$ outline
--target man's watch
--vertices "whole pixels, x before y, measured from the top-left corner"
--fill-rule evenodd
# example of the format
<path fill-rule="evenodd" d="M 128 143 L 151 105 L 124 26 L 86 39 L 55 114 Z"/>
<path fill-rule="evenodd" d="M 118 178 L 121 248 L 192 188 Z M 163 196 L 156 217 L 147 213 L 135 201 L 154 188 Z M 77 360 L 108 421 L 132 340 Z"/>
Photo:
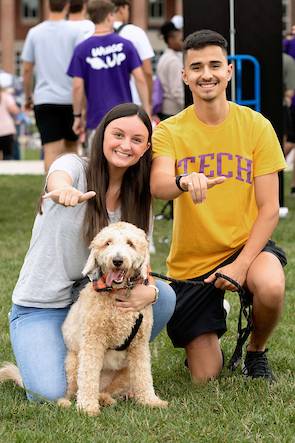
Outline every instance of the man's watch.
<path fill-rule="evenodd" d="M 181 178 L 186 176 L 189 174 L 180 174 L 182 175 L 178 175 L 175 177 L 175 181 L 176 185 L 180 191 L 181 190 L 182 192 L 186 192 L 188 191 L 187 189 L 183 189 L 181 186 L 180 182 Z"/>
<path fill-rule="evenodd" d="M 82 117 L 82 113 L 73 113 L 74 118 L 78 118 Z"/>

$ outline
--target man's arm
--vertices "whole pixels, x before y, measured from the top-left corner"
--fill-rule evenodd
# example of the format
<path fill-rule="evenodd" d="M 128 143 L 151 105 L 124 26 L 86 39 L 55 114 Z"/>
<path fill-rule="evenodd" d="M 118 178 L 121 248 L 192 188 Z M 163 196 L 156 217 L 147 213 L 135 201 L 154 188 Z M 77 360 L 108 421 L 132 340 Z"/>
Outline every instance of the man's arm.
<path fill-rule="evenodd" d="M 256 202 L 258 209 L 258 215 L 250 233 L 247 242 L 239 255 L 234 262 L 216 271 L 221 272 L 243 285 L 246 279 L 248 269 L 253 261 L 259 254 L 269 239 L 270 239 L 279 219 L 279 185 L 277 172 L 260 176 L 255 178 L 254 183 Z M 226 288 L 234 291 L 234 287 L 221 279 L 218 279 L 215 287 Z M 207 283 L 215 280 L 215 273 L 205 280 Z"/>
<path fill-rule="evenodd" d="M 208 189 L 216 185 L 224 182 L 225 177 L 217 177 L 213 179 L 209 179 L 203 174 L 194 172 L 185 176 L 180 179 L 179 184 L 183 190 L 182 192 L 176 185 L 175 172 L 175 162 L 172 158 L 165 156 L 161 156 L 153 159 L 151 174 L 151 192 L 154 197 L 166 200 L 172 200 L 176 198 L 184 192 L 188 191 L 189 192 L 194 203 L 202 203 L 206 198 Z"/>
<path fill-rule="evenodd" d="M 279 189 L 278 172 L 268 174 L 254 178 L 254 185 L 256 202 L 258 209 L 258 215 L 250 233 L 249 238 L 244 247 L 237 260 L 248 267 L 260 252 L 270 238 L 279 220 Z"/>
<path fill-rule="evenodd" d="M 151 108 L 150 104 L 148 88 L 146 80 L 143 71 L 142 67 L 141 66 L 136 68 L 131 72 L 134 77 L 135 82 L 138 93 L 143 107 L 148 114 L 149 115 L 151 115 Z"/>
<path fill-rule="evenodd" d="M 31 110 L 33 106 L 32 92 L 33 76 L 33 72 L 34 66 L 33 62 L 23 61 L 23 85 L 25 98 L 24 107 L 25 110 Z"/>
<path fill-rule="evenodd" d="M 72 87 L 73 93 L 73 107 L 74 119 L 73 130 L 77 135 L 81 135 L 84 131 L 84 125 L 82 117 L 83 106 L 84 102 L 84 81 L 82 78 L 78 77 L 73 77 L 73 83 Z"/>

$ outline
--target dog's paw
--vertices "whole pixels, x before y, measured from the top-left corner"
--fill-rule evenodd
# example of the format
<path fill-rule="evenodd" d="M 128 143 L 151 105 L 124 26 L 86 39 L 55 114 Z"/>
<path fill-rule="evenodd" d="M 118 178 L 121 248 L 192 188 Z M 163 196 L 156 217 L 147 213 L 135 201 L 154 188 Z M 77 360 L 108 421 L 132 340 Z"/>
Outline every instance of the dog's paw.
<path fill-rule="evenodd" d="M 161 400 L 159 397 L 155 396 L 152 397 L 135 399 L 141 404 L 144 405 L 151 407 L 156 407 L 165 408 L 168 406 L 168 402 L 166 401 Z"/>
<path fill-rule="evenodd" d="M 103 392 L 99 394 L 99 401 L 100 405 L 105 406 L 109 406 L 113 405 L 117 403 L 116 401 L 110 394 L 106 392 Z"/>
<path fill-rule="evenodd" d="M 148 406 L 152 407 L 156 407 L 165 408 L 168 406 L 168 402 L 160 399 L 161 398 L 157 397 L 155 398 L 150 401 L 149 400 Z"/>
<path fill-rule="evenodd" d="M 57 405 L 64 408 L 70 408 L 71 406 L 71 401 L 69 399 L 63 398 L 61 398 L 57 400 Z"/>
<path fill-rule="evenodd" d="M 98 416 L 100 412 L 99 402 L 83 404 L 78 402 L 77 405 L 77 409 L 80 413 L 84 413 L 90 416 Z"/>

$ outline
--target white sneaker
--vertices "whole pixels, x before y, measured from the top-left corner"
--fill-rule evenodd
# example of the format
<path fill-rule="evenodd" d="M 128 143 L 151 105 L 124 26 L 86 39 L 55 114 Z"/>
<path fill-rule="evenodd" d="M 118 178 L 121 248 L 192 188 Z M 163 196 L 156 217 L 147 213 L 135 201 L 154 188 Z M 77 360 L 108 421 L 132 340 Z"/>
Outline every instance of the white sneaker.
<path fill-rule="evenodd" d="M 229 314 L 231 307 L 230 309 L 230 304 L 228 300 L 224 299 L 223 304 L 223 306 L 226 312 L 226 313 L 227 318 Z"/>

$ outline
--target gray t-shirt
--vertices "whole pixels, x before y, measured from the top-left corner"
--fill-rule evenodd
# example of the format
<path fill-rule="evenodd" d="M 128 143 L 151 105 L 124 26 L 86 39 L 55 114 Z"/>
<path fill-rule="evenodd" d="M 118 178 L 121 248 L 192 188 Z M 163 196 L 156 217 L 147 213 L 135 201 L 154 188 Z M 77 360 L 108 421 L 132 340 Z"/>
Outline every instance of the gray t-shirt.
<path fill-rule="evenodd" d="M 18 305 L 45 308 L 61 308 L 71 304 L 71 289 L 74 282 L 82 277 L 82 272 L 89 254 L 89 250 L 83 239 L 83 224 L 86 206 L 86 202 L 73 207 L 66 207 L 56 204 L 49 198 L 43 202 L 43 214 L 36 216 L 32 232 L 32 236 L 29 249 L 27 253 L 15 288 L 12 297 L 13 302 Z M 54 171 L 61 170 L 67 172 L 73 180 L 73 186 L 82 192 L 86 192 L 86 180 L 85 171 L 86 161 L 73 154 L 67 154 L 59 158 L 51 165 L 48 176 Z M 120 210 L 109 214 L 111 223 L 120 220 Z"/>
<path fill-rule="evenodd" d="M 64 20 L 53 21 L 47 20 L 30 29 L 25 41 L 21 57 L 23 61 L 30 62 L 34 64 L 36 79 L 36 85 L 34 91 L 34 104 L 72 104 L 72 80 L 66 73 L 75 47 L 83 38 L 83 32 L 84 31 Z"/>

